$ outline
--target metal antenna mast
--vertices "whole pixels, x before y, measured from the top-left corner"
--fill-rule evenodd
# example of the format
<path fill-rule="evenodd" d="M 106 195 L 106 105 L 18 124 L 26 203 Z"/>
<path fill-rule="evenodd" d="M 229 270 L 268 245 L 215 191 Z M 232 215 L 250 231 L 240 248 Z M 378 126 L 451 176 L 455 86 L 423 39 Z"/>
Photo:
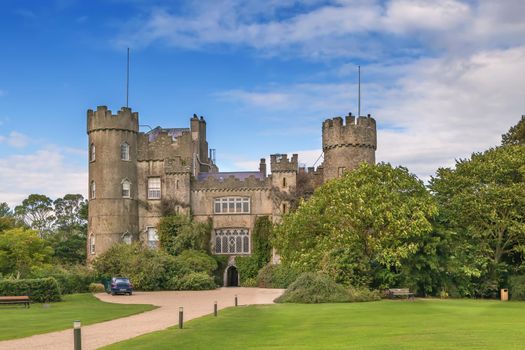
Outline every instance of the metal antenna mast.
<path fill-rule="evenodd" d="M 358 117 L 362 116 L 361 115 L 361 78 L 361 74 L 360 65 L 358 65 Z"/>
<path fill-rule="evenodd" d="M 126 84 L 126 106 L 128 109 L 129 105 L 129 75 L 130 57 L 130 50 L 131 49 L 127 48 L 127 65 Z"/>

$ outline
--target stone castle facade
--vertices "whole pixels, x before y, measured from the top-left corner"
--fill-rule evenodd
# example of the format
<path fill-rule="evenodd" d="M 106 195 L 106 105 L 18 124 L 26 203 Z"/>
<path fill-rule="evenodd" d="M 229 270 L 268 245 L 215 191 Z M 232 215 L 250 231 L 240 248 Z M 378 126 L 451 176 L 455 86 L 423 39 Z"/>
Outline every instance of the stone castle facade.
<path fill-rule="evenodd" d="M 288 199 L 297 189 L 298 177 L 304 179 L 314 187 L 357 167 L 361 162 L 375 163 L 376 137 L 376 121 L 369 116 L 357 118 L 351 115 L 325 120 L 322 125 L 322 142 L 324 161 L 319 168 L 299 168 L 298 155 L 275 154 L 270 156 L 269 175 L 265 158 L 261 159 L 259 169 L 255 171 L 231 172 L 220 172 L 210 154 L 206 136 L 206 121 L 194 115 L 190 120 L 189 128 L 156 128 L 147 132 L 139 132 L 139 116 L 129 108 L 123 108 L 115 115 L 103 105 L 95 110 L 87 110 L 87 131 L 89 142 L 89 209 L 87 254 L 89 262 L 115 244 L 121 242 L 129 243 L 139 241 L 152 247 L 158 247 L 157 226 L 167 205 L 178 213 L 191 214 L 196 221 L 212 221 L 211 251 L 216 254 L 224 254 L 230 256 L 229 263 L 234 269 L 235 256 L 249 255 L 251 251 L 251 235 L 257 216 L 268 216 L 275 222 L 289 210 L 291 204 Z"/>

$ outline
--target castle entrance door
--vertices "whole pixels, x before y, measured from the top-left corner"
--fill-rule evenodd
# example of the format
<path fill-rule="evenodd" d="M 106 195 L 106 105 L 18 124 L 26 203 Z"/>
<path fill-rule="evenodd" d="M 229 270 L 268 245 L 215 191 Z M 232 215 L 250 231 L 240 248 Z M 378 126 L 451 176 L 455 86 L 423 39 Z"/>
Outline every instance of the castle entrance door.
<path fill-rule="evenodd" d="M 229 266 L 227 272 L 227 281 L 226 286 L 229 287 L 238 287 L 239 285 L 239 280 L 238 271 L 236 267 L 234 266 Z"/>

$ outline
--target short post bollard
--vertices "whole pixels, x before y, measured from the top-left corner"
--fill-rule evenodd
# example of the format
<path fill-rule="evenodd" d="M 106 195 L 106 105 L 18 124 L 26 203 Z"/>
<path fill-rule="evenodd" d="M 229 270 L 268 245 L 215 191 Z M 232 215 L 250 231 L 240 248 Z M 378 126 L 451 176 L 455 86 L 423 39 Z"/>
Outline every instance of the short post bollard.
<path fill-rule="evenodd" d="M 179 329 L 183 329 L 183 307 L 179 307 Z"/>
<path fill-rule="evenodd" d="M 215 301 L 214 304 L 214 315 L 216 318 L 217 314 L 217 301 Z"/>
<path fill-rule="evenodd" d="M 235 296 L 235 305 L 237 308 L 238 304 L 238 298 L 236 294 Z"/>
<path fill-rule="evenodd" d="M 81 322 L 77 320 L 73 322 L 74 340 L 74 350 L 81 350 Z"/>

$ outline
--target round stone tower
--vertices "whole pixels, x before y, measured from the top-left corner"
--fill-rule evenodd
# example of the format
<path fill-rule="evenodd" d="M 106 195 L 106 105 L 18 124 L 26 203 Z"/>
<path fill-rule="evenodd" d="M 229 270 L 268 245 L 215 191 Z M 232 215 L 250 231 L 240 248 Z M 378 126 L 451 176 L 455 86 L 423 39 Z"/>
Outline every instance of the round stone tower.
<path fill-rule="evenodd" d="M 357 117 L 357 121 L 351 113 L 344 119 L 340 117 L 324 120 L 322 128 L 322 143 L 324 155 L 323 172 L 323 180 L 327 181 L 334 178 L 339 177 L 346 171 L 352 170 L 358 167 L 360 163 L 365 162 L 371 164 L 375 164 L 375 151 L 377 147 L 376 121 L 368 115 L 367 117 Z"/>
<path fill-rule="evenodd" d="M 106 106 L 99 106 L 96 111 L 88 110 L 87 115 L 87 126 L 89 157 L 89 212 L 88 227 L 87 260 L 91 261 L 114 244 L 120 242 L 129 242 L 138 239 L 138 233 L 137 152 L 138 113 L 132 112 L 130 108 L 123 108 L 114 116 Z"/>

